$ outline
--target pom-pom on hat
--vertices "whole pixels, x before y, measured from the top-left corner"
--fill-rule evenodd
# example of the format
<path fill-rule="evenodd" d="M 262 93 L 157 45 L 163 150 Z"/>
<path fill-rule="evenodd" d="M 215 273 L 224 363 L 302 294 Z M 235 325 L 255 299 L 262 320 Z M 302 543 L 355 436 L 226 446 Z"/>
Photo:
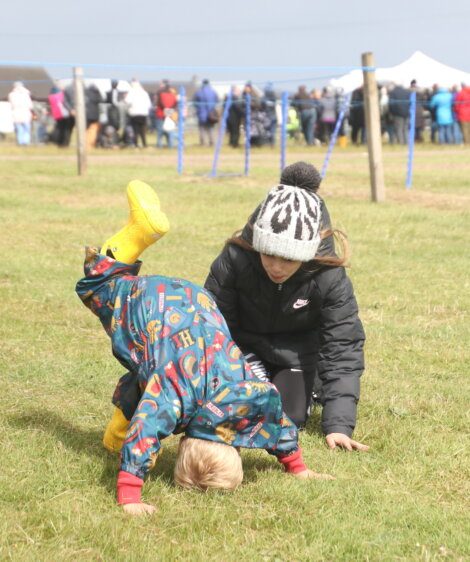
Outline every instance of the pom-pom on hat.
<path fill-rule="evenodd" d="M 314 258 L 321 241 L 320 231 L 321 217 L 321 201 L 319 197 L 309 190 L 287 185 L 280 185 L 271 189 L 262 205 L 253 227 L 253 248 L 260 253 L 279 257 L 291 260 L 306 262 Z"/>

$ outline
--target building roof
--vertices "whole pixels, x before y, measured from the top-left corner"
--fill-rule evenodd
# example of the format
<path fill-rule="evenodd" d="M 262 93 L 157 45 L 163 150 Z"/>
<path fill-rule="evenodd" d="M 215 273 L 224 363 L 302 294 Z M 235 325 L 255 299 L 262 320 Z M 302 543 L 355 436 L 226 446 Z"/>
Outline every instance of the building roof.
<path fill-rule="evenodd" d="M 84 82 L 85 88 L 93 84 L 99 89 L 102 95 L 103 95 L 111 89 L 111 79 L 107 78 L 93 78 L 85 77 Z M 190 81 L 170 81 L 170 84 L 178 93 L 180 86 L 184 86 L 187 99 L 191 99 L 197 89 L 196 81 L 192 80 Z M 142 86 L 147 93 L 152 96 L 157 92 L 161 84 L 161 81 L 148 81 L 142 80 L 141 82 Z M 115 79 L 119 82 L 117 87 L 119 92 L 128 92 L 130 88 L 130 82 L 122 79 Z M 73 78 L 64 78 L 57 80 L 64 89 L 73 83 Z"/>
<path fill-rule="evenodd" d="M 10 91 L 12 90 L 14 82 L 21 81 L 24 85 L 31 93 L 32 98 L 38 100 L 47 100 L 50 90 L 53 85 L 53 81 L 45 69 L 41 67 L 17 66 L 0 66 L 0 100 L 6 100 Z"/>

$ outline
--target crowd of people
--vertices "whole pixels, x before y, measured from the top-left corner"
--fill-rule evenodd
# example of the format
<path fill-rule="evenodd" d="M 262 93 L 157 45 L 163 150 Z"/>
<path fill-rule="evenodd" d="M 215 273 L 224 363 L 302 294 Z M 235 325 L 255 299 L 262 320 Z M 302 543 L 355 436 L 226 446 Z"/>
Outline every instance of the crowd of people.
<path fill-rule="evenodd" d="M 112 80 L 110 91 L 103 93 L 92 83 L 85 88 L 86 139 L 88 148 L 147 147 L 147 134 L 149 130 L 156 133 L 156 148 L 175 148 L 178 131 L 179 94 L 168 80 L 162 80 L 156 92 L 151 96 L 138 80 L 132 80 L 127 92 L 120 91 L 118 80 Z M 463 84 L 450 89 L 434 85 L 432 89 L 423 89 L 413 80 L 408 87 L 391 84 L 379 86 L 379 102 L 383 139 L 391 144 L 404 144 L 408 143 L 411 93 L 416 92 L 415 127 L 415 141 L 445 144 L 470 144 L 470 87 Z M 229 146 L 238 148 L 242 134 L 249 139 L 251 146 L 275 146 L 282 117 L 280 95 L 269 81 L 262 91 L 248 81 L 243 88 L 233 85 L 229 94 L 222 98 L 206 78 L 185 105 L 185 117 L 192 119 L 197 124 L 200 145 L 213 146 L 216 131 L 226 108 L 226 127 Z M 18 145 L 54 143 L 61 147 L 69 146 L 75 122 L 75 98 L 73 84 L 63 88 L 57 83 L 52 87 L 46 104 L 33 100 L 29 91 L 21 82 L 16 82 L 8 97 Z M 327 144 L 332 135 L 345 99 L 345 93 L 328 86 L 310 90 L 303 84 L 288 100 L 286 129 L 288 136 L 309 146 Z M 338 133 L 339 143 L 346 146 L 348 137 L 353 144 L 364 144 L 367 139 L 364 105 L 364 93 L 362 86 L 353 91 Z"/>
<path fill-rule="evenodd" d="M 429 139 L 432 143 L 447 144 L 470 144 L 470 87 L 464 85 L 445 88 L 436 84 L 430 89 L 421 89 L 415 80 L 412 80 L 408 89 L 400 85 L 381 86 L 379 94 L 379 100 L 382 131 L 390 144 L 407 144 L 409 134 L 411 93 L 415 91 L 416 99 L 414 116 L 415 120 L 415 142 L 425 142 L 424 130 L 429 130 Z M 353 143 L 364 143 L 366 139 L 366 131 L 364 115 L 363 89 L 359 88 L 353 92 L 350 110 L 350 121 L 352 129 L 351 138 Z"/>
<path fill-rule="evenodd" d="M 409 134 L 411 94 L 416 92 L 415 121 L 415 142 L 425 142 L 424 132 L 429 131 L 428 139 L 433 143 L 446 144 L 470 144 L 470 87 L 463 85 L 449 89 L 434 85 L 432 89 L 421 89 L 414 79 L 408 88 L 392 84 L 379 87 L 379 104 L 383 139 L 391 144 L 407 144 Z M 345 106 L 344 118 L 338 132 L 339 144 L 346 145 L 348 137 L 353 144 L 365 144 L 367 137 L 363 86 L 352 92 L 349 103 L 345 105 L 345 93 L 326 85 L 322 90 L 316 89 L 309 90 L 302 84 L 295 94 L 289 98 L 286 127 L 288 136 L 309 145 L 322 145 L 328 143 L 334 131 L 341 109 Z M 251 94 L 251 125 L 250 138 L 252 146 L 275 144 L 277 124 L 281 122 L 280 104 L 270 83 L 261 94 L 254 92 L 252 85 L 248 83 L 240 98 L 236 88 L 232 90 L 232 104 L 227 125 L 229 130 L 229 145 L 238 146 L 240 127 L 246 115 L 246 94 Z"/>

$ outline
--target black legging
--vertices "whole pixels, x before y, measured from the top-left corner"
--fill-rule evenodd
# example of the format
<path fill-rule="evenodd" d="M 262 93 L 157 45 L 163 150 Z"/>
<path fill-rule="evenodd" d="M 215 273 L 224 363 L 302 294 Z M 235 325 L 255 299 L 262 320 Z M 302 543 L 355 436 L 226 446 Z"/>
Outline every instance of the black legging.
<path fill-rule="evenodd" d="M 143 147 L 147 147 L 146 138 L 146 127 L 147 117 L 143 115 L 138 116 L 131 116 L 130 121 L 134 134 L 135 144 L 137 147 L 139 143 L 138 139 L 141 138 Z"/>
<path fill-rule="evenodd" d="M 71 134 L 75 123 L 75 118 L 72 116 L 57 120 L 56 124 L 57 130 L 57 142 L 58 146 L 65 147 L 69 146 L 71 138 Z"/>
<path fill-rule="evenodd" d="M 262 380 L 269 380 L 275 385 L 281 395 L 283 410 L 298 427 L 304 427 L 307 421 L 312 400 L 312 394 L 314 391 L 320 401 L 321 387 L 315 366 L 307 368 L 291 368 L 269 364 L 260 360 L 254 353 L 247 353 L 244 358 L 250 365 L 253 374 Z"/>
<path fill-rule="evenodd" d="M 312 399 L 312 393 L 314 389 L 315 374 L 314 370 L 307 371 L 298 369 L 284 368 L 275 372 L 271 371 L 271 381 L 276 387 L 281 395 L 283 410 L 291 420 L 295 423 L 297 427 L 302 427 L 306 424 Z"/>

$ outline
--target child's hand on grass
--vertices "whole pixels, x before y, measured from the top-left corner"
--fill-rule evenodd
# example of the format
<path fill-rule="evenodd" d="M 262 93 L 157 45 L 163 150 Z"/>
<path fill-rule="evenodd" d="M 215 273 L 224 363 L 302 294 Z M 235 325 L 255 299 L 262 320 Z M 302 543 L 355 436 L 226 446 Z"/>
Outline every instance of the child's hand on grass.
<path fill-rule="evenodd" d="M 122 506 L 124 512 L 130 515 L 150 515 L 157 511 L 155 507 L 149 504 L 141 503 L 129 503 Z"/>
<path fill-rule="evenodd" d="M 295 477 L 299 479 L 314 479 L 333 480 L 336 478 L 328 474 L 317 473 L 309 469 L 307 469 L 300 472 L 291 474 Z"/>
<path fill-rule="evenodd" d="M 341 433 L 331 433 L 326 436 L 326 440 L 328 445 L 330 449 L 334 449 L 339 446 L 349 451 L 357 450 L 360 451 L 365 451 L 369 450 L 369 446 L 366 445 L 359 442 L 355 441 L 346 435 Z"/>

